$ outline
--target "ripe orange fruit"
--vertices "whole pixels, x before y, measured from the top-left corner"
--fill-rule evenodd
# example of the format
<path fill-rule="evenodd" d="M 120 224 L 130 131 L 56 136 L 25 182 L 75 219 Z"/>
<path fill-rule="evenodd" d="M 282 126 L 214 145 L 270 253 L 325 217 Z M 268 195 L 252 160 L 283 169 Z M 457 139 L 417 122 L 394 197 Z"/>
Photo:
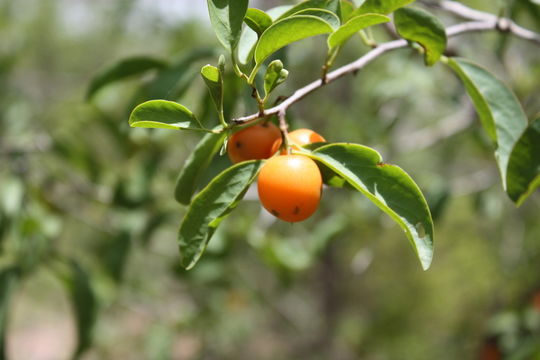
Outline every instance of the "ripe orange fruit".
<path fill-rule="evenodd" d="M 301 146 L 317 142 L 326 142 L 326 140 L 319 134 L 309 129 L 301 128 L 303 129 L 298 129 L 293 131 L 288 134 L 288 138 L 291 145 L 295 144 Z M 272 148 L 272 154 L 277 152 L 282 143 L 281 137 L 274 141 Z M 286 154 L 286 150 L 282 150 L 281 154 Z"/>
<path fill-rule="evenodd" d="M 273 143 L 278 139 L 282 137 L 279 128 L 271 122 L 263 122 L 241 130 L 233 134 L 230 138 L 227 145 L 227 150 L 229 157 L 233 163 L 256 159 L 264 159 L 268 158 L 273 154 L 271 151 Z"/>
<path fill-rule="evenodd" d="M 304 220 L 311 216 L 316 210 L 320 201 L 322 189 L 322 176 L 316 163 L 308 157 L 301 155 L 281 155 L 272 158 L 267 161 L 262 168 L 258 177 L 258 192 L 260 200 L 265 209 L 280 219 L 289 222 L 296 222 Z"/>

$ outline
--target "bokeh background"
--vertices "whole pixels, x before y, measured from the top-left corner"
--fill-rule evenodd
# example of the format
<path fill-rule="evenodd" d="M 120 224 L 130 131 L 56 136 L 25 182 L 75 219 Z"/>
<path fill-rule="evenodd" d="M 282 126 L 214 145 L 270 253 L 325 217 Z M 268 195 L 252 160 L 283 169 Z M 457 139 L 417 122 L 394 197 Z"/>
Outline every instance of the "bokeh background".
<path fill-rule="evenodd" d="M 502 191 L 491 144 L 482 130 L 461 84 L 442 63 L 427 69 L 416 52 L 404 49 L 381 57 L 357 74 L 332 83 L 292 107 L 288 115 L 292 128 L 310 127 L 332 141 L 348 141 L 375 147 L 388 161 L 404 168 L 425 192 L 435 219 L 435 256 L 431 269 L 423 273 L 403 232 L 362 195 L 343 189 L 325 189 L 321 207 L 312 219 L 293 225 L 274 221 L 261 208 L 252 191 L 222 225 L 198 265 L 188 273 L 180 267 L 176 240 L 179 224 L 186 209 L 173 200 L 175 177 L 201 135 L 184 132 L 128 128 L 127 118 L 134 105 L 151 98 L 166 98 L 184 103 L 208 124 L 218 123 L 198 72 L 202 65 L 215 62 L 222 51 L 211 29 L 204 0 L 0 0 L 0 337 L 0 349 L 8 359 L 57 360 L 80 356 L 84 359 L 304 359 L 429 360 L 481 359 L 497 345 L 508 359 L 540 359 L 540 296 L 540 254 L 540 198 L 537 192 L 518 210 Z M 514 89 L 530 120 L 540 112 L 540 48 L 522 40 L 495 33 L 467 34 L 450 41 L 449 52 L 481 63 Z M 317 77 L 325 54 L 323 38 L 302 41 L 281 54 L 291 77 L 277 92 L 284 96 Z M 102 70 L 129 56 L 151 56 L 168 64 L 162 73 L 153 71 L 103 88 L 89 101 L 84 97 L 91 81 Z M 497 14 L 500 9 L 526 27 L 540 32 L 540 6 L 535 0 L 476 1 L 462 3 Z M 229 75 L 226 108 L 229 117 L 253 112 L 253 101 L 240 82 Z M 368 50 L 359 39 L 346 45 L 337 65 L 354 60 Z M 293 1 L 251 1 L 250 6 L 265 9 Z M 213 174 L 229 165 L 227 157 L 213 161 Z M 381 26 L 374 34 L 381 42 L 391 36 Z M 436 12 L 447 25 L 458 19 Z"/>

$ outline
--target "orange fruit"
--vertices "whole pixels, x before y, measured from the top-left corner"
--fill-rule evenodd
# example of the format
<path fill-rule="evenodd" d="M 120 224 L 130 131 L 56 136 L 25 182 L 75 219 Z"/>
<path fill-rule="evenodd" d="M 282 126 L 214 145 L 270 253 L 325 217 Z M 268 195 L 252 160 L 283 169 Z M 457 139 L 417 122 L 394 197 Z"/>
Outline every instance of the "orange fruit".
<path fill-rule="evenodd" d="M 293 147 L 299 149 L 295 145 L 302 146 L 313 143 L 318 142 L 327 142 L 321 135 L 310 129 L 303 128 L 292 131 L 288 135 L 289 145 L 293 145 Z M 278 151 L 282 143 L 281 137 L 274 141 L 272 148 L 272 154 Z M 286 150 L 282 150 L 281 154 L 286 154 Z"/>
<path fill-rule="evenodd" d="M 271 151 L 273 143 L 282 137 L 279 128 L 271 122 L 263 122 L 241 130 L 233 134 L 230 138 L 227 145 L 227 150 L 229 157 L 233 163 L 256 159 L 264 159 L 268 158 L 273 154 Z"/>
<path fill-rule="evenodd" d="M 317 209 L 319 204 L 322 190 L 322 176 L 316 163 L 308 157 L 301 155 L 281 155 L 269 159 L 263 166 L 258 177 L 258 190 L 259 198 L 264 208 L 280 219 L 289 222 L 296 222 L 304 220 L 311 216 Z"/>

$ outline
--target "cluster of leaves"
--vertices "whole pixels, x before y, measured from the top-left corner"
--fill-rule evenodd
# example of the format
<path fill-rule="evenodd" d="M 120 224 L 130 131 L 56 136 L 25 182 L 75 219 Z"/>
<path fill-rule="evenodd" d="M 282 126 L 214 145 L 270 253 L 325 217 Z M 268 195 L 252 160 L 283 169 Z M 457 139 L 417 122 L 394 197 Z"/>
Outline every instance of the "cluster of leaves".
<path fill-rule="evenodd" d="M 77 323 L 78 342 L 75 346 L 74 358 L 80 357 L 91 344 L 98 312 L 105 304 L 110 304 L 106 288 L 113 283 L 117 286 L 124 284 L 122 294 L 130 291 L 130 284 L 123 279 L 124 265 L 138 245 L 144 248 L 144 270 L 148 277 L 137 277 L 137 299 L 144 298 L 138 285 L 146 280 L 146 285 L 155 279 L 155 269 L 148 269 L 154 265 L 177 261 L 171 259 L 152 261 L 153 252 L 146 248 L 156 229 L 167 231 L 167 227 L 162 225 L 173 211 L 168 206 L 166 198 L 156 193 L 156 180 L 164 178 L 161 184 L 170 180 L 169 173 L 162 171 L 167 162 L 173 162 L 175 154 L 166 158 L 165 154 L 169 152 L 171 143 L 164 143 L 160 133 L 141 131 L 127 133 L 117 120 L 122 118 L 122 114 L 106 114 L 95 109 L 94 104 L 87 106 L 93 110 L 81 115 L 73 105 L 78 99 L 69 106 L 60 100 L 56 100 L 45 107 L 33 96 L 34 92 L 17 94 L 13 89 L 13 81 L 9 82 L 9 67 L 18 62 L 17 58 L 29 53 L 15 51 L 0 59 L 0 91 L 10 95 L 0 98 L 3 111 L 0 115 L 3 132 L 1 146 L 2 167 L 0 167 L 0 234 L 2 265 L 0 272 L 0 357 L 5 357 L 5 344 L 6 326 L 10 327 L 17 316 L 17 310 L 13 311 L 13 296 L 19 296 L 35 286 L 24 286 L 25 282 L 45 275 L 60 281 L 71 300 Z M 227 241 L 231 234 L 226 232 L 243 222 L 242 217 L 236 217 L 232 226 L 222 227 L 215 233 L 211 245 L 215 247 L 206 253 L 206 261 L 190 272 L 179 271 L 175 273 L 189 289 L 188 294 L 198 306 L 197 310 L 186 310 L 195 321 L 189 324 L 190 334 L 196 334 L 198 323 L 212 323 L 212 329 L 205 328 L 201 330 L 201 338 L 208 337 L 208 344 L 212 343 L 223 334 L 240 337 L 238 344 L 247 344 L 248 340 L 224 325 L 239 317 L 236 312 L 223 311 L 224 307 L 228 310 L 226 302 L 215 300 L 225 298 L 230 292 L 243 291 L 242 276 L 249 272 L 253 277 L 253 285 L 260 281 L 259 268 L 250 268 L 255 262 L 249 263 L 250 259 L 239 259 L 246 262 L 224 261 L 234 256 L 238 259 L 238 252 L 230 249 L 241 249 L 237 243 Z M 124 60 L 103 72 L 95 78 L 88 93 L 88 99 L 93 98 L 99 90 L 107 85 L 134 75 L 148 73 L 132 102 L 137 103 L 150 99 L 178 100 L 200 72 L 201 61 L 218 56 L 214 49 L 192 48 L 177 60 L 167 60 L 144 56 Z M 379 191 L 380 183 L 372 180 L 383 176 L 392 180 L 392 173 L 400 170 L 392 166 L 381 166 L 379 155 L 371 149 L 354 145 L 349 147 L 339 143 L 318 149 L 313 148 L 310 155 L 318 161 L 326 175 L 326 182 L 333 186 L 353 186 L 378 196 L 374 201 L 385 202 L 390 198 Z M 273 230 L 279 232 L 279 226 L 265 234 L 265 241 L 258 244 L 260 253 L 265 260 L 269 258 L 278 266 L 296 270 L 312 267 L 314 260 L 301 250 L 302 243 L 308 248 L 307 253 L 319 252 L 335 233 L 362 223 L 349 218 L 349 213 L 341 209 L 317 224 L 311 230 L 312 236 L 305 236 L 307 230 L 296 226 L 295 231 L 303 231 L 305 242 L 294 241 L 300 239 L 293 237 L 285 239 L 276 234 L 272 235 Z M 193 151 L 179 175 L 176 196 L 181 203 L 196 207 L 192 196 L 204 185 L 215 170 L 210 162 L 220 162 L 224 158 L 217 155 L 229 133 L 220 125 L 210 124 L 208 114 L 197 113 L 197 120 L 191 126 L 199 132 L 205 132 L 200 144 Z M 506 169 L 507 190 L 519 203 L 523 202 L 538 184 L 538 164 L 540 123 L 537 119 L 529 125 L 519 138 L 508 157 Z M 373 292 L 373 286 L 355 286 L 358 292 L 350 296 L 354 305 L 352 312 L 344 306 L 340 310 L 342 316 L 364 324 L 370 328 L 371 339 L 384 337 L 384 344 L 390 344 L 387 327 L 371 326 L 380 322 L 392 323 L 392 333 L 400 332 L 400 324 L 404 334 L 413 324 L 418 330 L 417 315 L 429 314 L 429 295 L 419 303 L 415 300 L 402 300 L 399 304 L 415 303 L 408 315 L 412 320 L 410 325 L 404 326 L 405 321 L 387 321 L 395 306 L 395 298 L 403 299 L 407 296 L 386 296 L 392 304 L 375 308 L 367 303 L 365 309 L 377 314 L 377 320 L 363 317 L 361 321 L 357 321 L 358 295 L 365 299 L 365 293 Z M 204 99 L 210 109 L 223 95 L 223 120 L 228 121 L 233 114 L 231 97 L 238 96 L 238 89 L 231 89 L 231 84 L 240 83 L 234 73 L 225 72 L 219 64 L 215 67 L 206 67 L 204 81 L 208 84 L 215 83 L 217 91 L 209 92 Z M 506 121 L 499 110 L 501 102 L 499 96 L 492 96 L 488 87 L 482 86 L 484 78 L 492 82 L 499 81 L 490 76 L 473 76 L 477 71 L 469 69 L 465 76 L 473 79 L 470 92 L 480 105 L 485 102 L 487 110 L 478 113 L 486 114 L 487 124 L 494 123 L 495 145 L 504 137 L 504 131 L 497 129 Z M 250 17 L 257 19 L 258 10 L 248 8 L 244 17 L 244 24 L 235 50 L 240 69 L 249 75 L 254 64 L 253 55 L 245 54 L 245 50 L 254 49 L 253 45 L 245 45 L 250 38 L 254 45 L 267 27 L 252 31 L 249 22 Z M 268 61 L 274 70 L 266 70 L 267 77 L 258 74 L 255 78 L 256 87 L 265 91 L 264 95 L 269 94 L 288 76 L 281 61 L 272 61 L 273 54 L 259 67 L 264 70 Z M 488 259 L 487 252 L 476 252 L 458 230 L 447 236 L 462 241 L 462 247 L 453 243 L 453 251 L 469 255 L 458 259 L 455 263 L 464 264 L 474 261 L 476 268 L 491 268 L 478 259 Z M 280 295 L 296 291 L 288 287 L 281 287 L 268 299 L 260 299 L 263 304 L 256 312 L 260 314 L 267 311 L 276 317 L 268 303 L 277 304 Z M 26 137 L 40 141 L 42 125 L 51 131 L 51 144 L 36 148 L 24 149 Z M 442 287 L 445 282 L 440 280 L 448 277 L 440 276 L 441 265 L 436 271 L 422 277 L 422 281 L 428 281 L 431 277 L 435 279 L 429 287 L 428 295 L 433 293 L 434 283 Z M 387 261 L 385 266 L 391 274 L 399 270 L 401 255 L 397 252 L 385 252 L 393 261 Z M 54 94 L 54 72 L 48 67 L 43 67 L 43 79 L 33 79 L 38 83 L 44 81 Z M 207 217 L 201 228 L 204 234 L 195 236 L 206 241 L 215 229 L 221 216 L 211 223 L 207 223 Z M 357 281 L 357 277 L 348 279 L 350 271 L 344 267 L 340 273 L 334 273 L 333 279 L 340 278 L 343 285 Z M 42 301 L 52 295 L 53 289 L 41 289 L 37 286 L 34 291 L 45 291 L 33 300 L 32 304 L 42 305 Z M 375 237 L 380 232 L 362 224 L 355 233 L 362 233 L 364 238 Z M 258 165 L 248 163 L 227 174 L 232 175 L 236 171 L 250 174 Z M 65 68 L 52 60 L 72 58 L 64 55 L 51 58 L 36 67 L 54 63 L 57 70 Z M 355 168 L 349 169 L 341 167 L 341 158 L 348 161 L 361 157 L 362 161 L 355 162 Z M 41 41 L 43 31 L 39 30 L 37 38 L 44 49 L 43 54 L 50 54 L 49 39 L 45 42 Z M 342 15 L 349 10 L 358 10 L 349 1 L 342 1 L 340 10 Z M 470 292 L 462 290 L 462 294 L 474 294 L 474 298 L 479 298 L 474 280 L 469 282 Z M 37 10 L 43 17 L 42 24 L 54 25 L 48 13 Z M 417 192 L 415 186 L 405 181 L 406 192 L 414 197 Z M 222 196 L 219 191 L 206 191 L 207 201 L 218 201 L 224 199 L 212 200 L 212 196 Z M 538 18 L 538 8 L 526 1 L 515 1 L 515 8 L 519 4 L 530 4 L 531 14 L 535 11 Z M 525 262 L 534 262 L 534 252 L 527 248 Z M 414 40 L 402 26 L 399 33 L 413 42 L 421 39 Z M 394 11 L 394 20 L 397 25 L 399 13 L 403 11 L 408 12 L 408 7 Z M 370 14 L 377 14 L 368 8 L 378 4 L 366 1 L 365 9 Z M 223 356 L 220 346 L 215 346 L 215 352 L 210 357 Z M 381 285 L 378 292 L 387 295 L 388 287 L 386 283 Z M 362 213 L 363 223 L 375 218 L 370 214 Z M 359 32 L 360 38 L 371 41 L 368 27 L 366 34 Z M 522 272 L 514 283 L 518 284 L 528 277 Z M 304 279 L 296 285 L 307 287 L 314 286 Z M 152 303 L 153 307 L 167 294 L 160 291 L 157 301 Z M 332 2 L 310 2 L 308 8 Z M 266 12 L 275 23 L 277 15 L 271 10 Z M 465 216 L 477 220 L 483 216 L 479 213 Z M 513 223 L 508 223 L 503 229 L 514 232 Z M 122 343 L 129 343 L 129 336 L 122 332 Z M 255 246 L 251 234 L 246 234 L 251 246 Z M 180 330 L 175 322 L 174 327 L 175 339 Z M 377 341 L 368 341 L 373 349 L 377 348 Z M 529 224 L 534 224 L 534 215 L 528 215 Z M 187 234 L 199 227 L 185 227 Z M 78 96 L 77 91 L 70 88 L 70 96 Z M 440 347 L 440 339 L 436 338 L 433 346 Z M 62 109 L 51 114 L 51 106 Z M 345 230 L 349 240 L 356 236 Z M 229 181 L 221 175 L 215 181 Z M 392 208 L 397 209 L 401 203 L 391 203 Z M 537 239 L 536 233 L 531 233 L 531 242 Z M 345 264 L 348 257 L 341 257 L 339 262 Z M 383 189 L 390 191 L 391 180 Z M 459 278 L 459 288 L 463 290 L 461 277 L 452 277 Z M 204 125 L 216 132 L 202 130 Z M 365 175 L 363 184 L 356 179 Z M 332 25 L 330 14 L 325 21 Z M 182 258 L 184 267 L 190 260 Z M 105 44 L 100 41 L 99 49 L 105 48 Z M 89 68 L 85 68 L 78 74 L 87 73 Z M 490 279 L 498 278 L 487 271 Z M 132 262 L 131 271 L 139 264 Z M 472 321 L 464 315 L 462 321 Z M 427 328 L 431 329 L 433 324 L 431 319 Z M 471 312 L 468 305 L 463 313 Z M 268 334 L 264 328 L 263 335 L 266 339 Z M 220 70 L 218 79 L 214 69 Z M 415 219 L 411 217 L 408 221 L 414 224 Z M 258 324 L 250 318 L 249 324 Z M 93 59 L 88 65 L 95 67 Z M 220 334 L 217 329 L 227 329 Z M 260 227 L 252 230 L 263 232 Z M 464 337 L 463 332 L 454 336 Z M 28 62 L 33 56 L 25 56 Z M 28 86 L 36 86 L 33 80 Z M 493 88 L 501 89 L 501 83 Z M 245 291 L 246 298 L 252 294 Z M 279 332 L 288 333 L 280 327 Z M 195 248 L 195 253 L 200 255 L 200 251 Z M 171 295 L 177 300 L 177 293 Z M 325 257 L 331 252 L 324 251 Z M 427 41 L 422 46 L 427 49 Z M 491 223 L 491 228 L 499 229 Z M 95 37 L 99 38 L 100 34 L 96 32 Z M 191 46 L 182 43 L 187 49 Z M 427 340 L 423 345 L 430 346 Z M 499 222 L 500 216 L 493 220 Z M 216 213 L 222 212 L 216 207 Z M 449 294 L 456 296 L 453 290 Z M 10 352 L 19 351 L 11 348 Z M 365 242 L 354 242 L 355 245 Z M 315 265 L 312 270 L 318 271 Z M 9 22 L 5 19 L 5 27 Z M 414 286 L 416 282 L 408 282 Z M 447 288 L 455 289 L 447 284 Z M 315 313 L 320 314 L 317 307 Z M 27 113 L 32 115 L 29 120 Z M 529 268 L 534 269 L 534 263 Z M 105 336 L 110 336 L 108 330 Z"/>
<path fill-rule="evenodd" d="M 278 85 L 285 81 L 288 75 L 280 58 L 270 62 L 262 76 L 260 71 L 268 59 L 285 46 L 305 38 L 326 34 L 328 50 L 323 68 L 323 82 L 342 46 L 357 33 L 368 44 L 377 46 L 370 33 L 365 31 L 371 26 L 391 21 L 388 14 L 393 14 L 397 33 L 424 54 L 425 64 L 430 67 L 442 59 L 461 79 L 479 115 L 482 124 L 495 146 L 495 156 L 501 175 L 503 187 L 518 206 L 539 185 L 538 162 L 538 120 L 529 125 L 518 101 L 508 87 L 480 66 L 468 60 L 443 57 L 447 40 L 444 26 L 434 15 L 422 9 L 407 6 L 412 0 L 382 2 L 373 0 L 367 0 L 358 7 L 346 0 L 306 0 L 294 6 L 283 6 L 265 11 L 248 7 L 248 1 L 208 0 L 210 19 L 218 39 L 228 51 L 234 73 L 251 88 L 259 109 L 259 119 L 264 118 L 269 97 Z M 223 148 L 229 134 L 238 126 L 247 126 L 225 118 L 223 108 L 225 65 L 225 57 L 221 55 L 218 66 L 206 65 L 201 70 L 201 75 L 208 89 L 221 122 L 211 129 L 204 127 L 192 111 L 179 103 L 163 100 L 153 100 L 140 104 L 132 111 L 129 122 L 132 127 L 159 128 L 207 132 L 185 164 L 178 178 L 175 194 L 178 201 L 190 206 L 179 231 L 179 241 L 182 264 L 189 269 L 197 262 L 216 228 L 238 203 L 256 177 L 261 165 L 260 161 L 244 163 L 227 169 L 216 177 L 192 200 L 200 178 L 213 157 Z M 325 172 L 327 185 L 346 183 L 365 195 L 390 216 L 403 228 L 424 269 L 429 267 L 433 254 L 433 224 L 430 212 L 423 195 L 410 177 L 399 167 L 383 163 L 379 154 L 374 149 L 352 144 L 330 144 L 311 151 L 307 149 L 301 152 L 315 159 Z M 264 90 L 264 96 L 259 95 L 261 86 Z M 147 63 L 139 69 L 146 71 Z"/>

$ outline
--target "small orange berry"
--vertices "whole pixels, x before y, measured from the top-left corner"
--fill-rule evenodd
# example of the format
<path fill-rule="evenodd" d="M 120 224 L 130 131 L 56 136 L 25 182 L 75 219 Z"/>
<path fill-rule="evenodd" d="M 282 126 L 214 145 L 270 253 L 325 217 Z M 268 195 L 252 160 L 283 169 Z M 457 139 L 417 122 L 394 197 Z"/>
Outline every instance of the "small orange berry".
<path fill-rule="evenodd" d="M 256 159 L 264 159 L 268 158 L 273 154 L 271 151 L 273 143 L 278 139 L 281 138 L 281 134 L 277 126 L 270 122 L 263 122 L 241 130 L 233 134 L 230 138 L 227 145 L 227 150 L 229 157 L 233 163 Z"/>
<path fill-rule="evenodd" d="M 319 134 L 309 129 L 301 128 L 303 129 L 298 129 L 293 131 L 288 134 L 288 138 L 290 145 L 294 145 L 302 146 L 313 143 L 318 142 L 326 142 L 326 140 Z M 282 143 L 282 139 L 280 138 L 273 143 L 272 150 L 272 154 L 278 151 Z M 285 155 L 286 151 L 284 150 L 280 153 Z M 293 147 L 298 149 L 298 146 L 293 146 Z"/>
<path fill-rule="evenodd" d="M 258 192 L 260 200 L 265 209 L 280 219 L 289 222 L 296 222 L 304 220 L 311 216 L 316 210 L 320 201 L 322 189 L 322 177 L 319 169 L 316 163 L 308 157 L 301 155 L 282 155 L 271 158 L 267 161 L 262 168 L 258 177 Z"/>

